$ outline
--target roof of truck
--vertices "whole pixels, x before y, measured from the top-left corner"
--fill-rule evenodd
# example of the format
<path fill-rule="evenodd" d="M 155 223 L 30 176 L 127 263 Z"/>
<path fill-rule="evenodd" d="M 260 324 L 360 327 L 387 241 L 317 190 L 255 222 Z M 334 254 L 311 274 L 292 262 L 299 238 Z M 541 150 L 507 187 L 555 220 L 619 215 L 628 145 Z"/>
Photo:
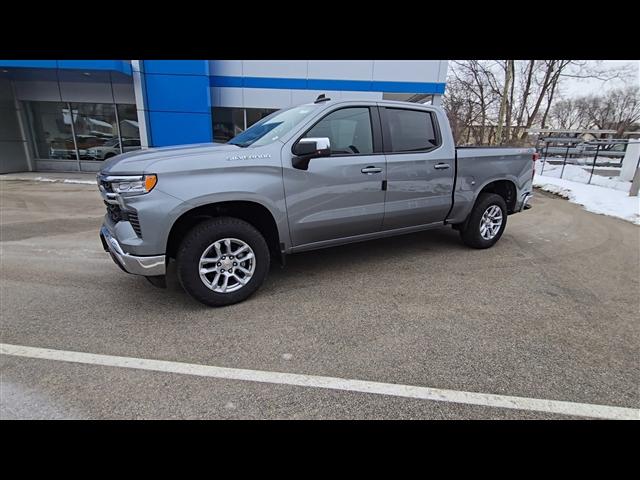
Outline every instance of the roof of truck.
<path fill-rule="evenodd" d="M 381 104 L 394 106 L 413 107 L 426 107 L 441 108 L 438 106 L 427 103 L 420 103 L 401 101 L 381 99 L 344 98 L 334 100 L 329 98 L 330 99 L 317 102 L 308 102 L 303 105 L 335 105 L 343 103 L 352 103 L 350 102 L 368 104 Z"/>

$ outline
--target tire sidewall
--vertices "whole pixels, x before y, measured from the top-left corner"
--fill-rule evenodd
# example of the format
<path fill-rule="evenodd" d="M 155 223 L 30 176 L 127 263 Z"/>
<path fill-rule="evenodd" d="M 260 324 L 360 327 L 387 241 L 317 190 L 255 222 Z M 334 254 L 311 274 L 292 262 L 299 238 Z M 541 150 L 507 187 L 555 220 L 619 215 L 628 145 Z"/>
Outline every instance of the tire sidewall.
<path fill-rule="evenodd" d="M 269 249 L 264 239 L 258 230 L 248 223 L 238 219 L 227 217 L 222 217 L 200 223 L 186 235 L 180 247 L 176 258 L 178 278 L 183 288 L 198 301 L 211 306 L 223 306 L 239 302 L 247 298 L 257 290 L 263 282 L 268 272 L 270 261 Z M 248 283 L 238 290 L 228 293 L 220 293 L 212 291 L 201 280 L 199 270 L 200 259 L 205 250 L 216 241 L 225 238 L 236 238 L 243 241 L 249 245 L 255 254 L 255 269 L 252 277 Z"/>

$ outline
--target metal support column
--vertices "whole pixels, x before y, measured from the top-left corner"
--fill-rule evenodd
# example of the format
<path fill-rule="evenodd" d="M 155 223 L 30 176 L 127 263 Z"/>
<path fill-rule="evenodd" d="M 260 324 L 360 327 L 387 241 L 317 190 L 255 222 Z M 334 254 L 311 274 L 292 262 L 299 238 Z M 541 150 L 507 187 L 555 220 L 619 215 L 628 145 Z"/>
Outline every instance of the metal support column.
<path fill-rule="evenodd" d="M 548 152 L 549 141 L 545 139 L 545 144 L 546 142 L 545 149 L 545 155 L 542 162 L 542 166 L 540 174 L 541 175 L 543 174 Z"/>
<path fill-rule="evenodd" d="M 74 127 L 75 120 L 72 108 L 71 103 L 67 102 L 67 106 L 69 110 L 70 116 L 72 135 L 74 146 L 77 162 L 77 167 L 79 172 L 82 172 L 81 168 L 80 157 L 76 139 L 75 126 Z"/>
<path fill-rule="evenodd" d="M 599 152 L 600 146 L 600 144 L 597 144 L 596 152 L 594 158 L 592 167 L 589 180 L 588 183 L 589 185 L 591 182 L 591 181 L 595 167 Z"/>
<path fill-rule="evenodd" d="M 568 154 L 571 144 L 568 144 L 567 148 L 566 149 L 563 163 L 561 171 L 560 178 L 562 178 L 566 163 L 568 155 Z"/>

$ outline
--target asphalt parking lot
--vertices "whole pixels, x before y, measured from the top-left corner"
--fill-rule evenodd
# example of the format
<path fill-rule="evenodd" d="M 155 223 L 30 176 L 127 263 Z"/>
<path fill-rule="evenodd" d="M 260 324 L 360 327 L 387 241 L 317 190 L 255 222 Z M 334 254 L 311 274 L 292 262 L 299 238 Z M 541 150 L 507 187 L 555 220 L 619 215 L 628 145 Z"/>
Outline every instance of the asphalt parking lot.
<path fill-rule="evenodd" d="M 154 288 L 143 278 L 123 274 L 103 250 L 98 237 L 104 207 L 94 185 L 1 180 L 0 185 L 1 311 L 1 343 L 6 344 L 241 369 L 334 377 L 442 389 L 640 409 L 640 228 L 628 222 L 589 213 L 552 195 L 536 191 L 532 210 L 509 217 L 505 235 L 493 249 L 479 251 L 466 248 L 450 228 L 290 256 L 286 269 L 274 266 L 262 290 L 243 304 L 211 310 L 189 298 L 171 276 L 167 290 Z M 347 419 L 352 418 L 481 419 L 578 418 L 570 415 L 332 389 L 200 376 L 6 355 L 0 355 L 0 418 L 186 418 Z"/>

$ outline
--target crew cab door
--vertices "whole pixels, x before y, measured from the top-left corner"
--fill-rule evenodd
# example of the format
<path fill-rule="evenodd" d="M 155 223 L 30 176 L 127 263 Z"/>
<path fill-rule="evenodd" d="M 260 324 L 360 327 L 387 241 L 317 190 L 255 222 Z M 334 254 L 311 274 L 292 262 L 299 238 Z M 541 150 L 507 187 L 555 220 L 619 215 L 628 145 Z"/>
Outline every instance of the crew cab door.
<path fill-rule="evenodd" d="M 387 162 L 387 186 L 383 230 L 430 224 L 444 221 L 451 206 L 455 171 L 455 154 L 448 144 L 443 145 L 436 113 L 427 109 L 411 109 L 411 107 L 380 107 L 384 145 Z"/>
<path fill-rule="evenodd" d="M 381 229 L 384 210 L 384 192 L 381 186 L 386 174 L 385 156 L 382 151 L 379 115 L 375 106 L 339 106 L 327 113 L 308 130 L 297 138 L 329 138 L 331 146 L 331 156 L 310 159 L 307 169 L 293 167 L 292 160 L 294 156 L 288 144 L 283 150 L 283 175 L 290 232 L 294 248 L 312 243 L 323 242 L 376 232 Z"/>

